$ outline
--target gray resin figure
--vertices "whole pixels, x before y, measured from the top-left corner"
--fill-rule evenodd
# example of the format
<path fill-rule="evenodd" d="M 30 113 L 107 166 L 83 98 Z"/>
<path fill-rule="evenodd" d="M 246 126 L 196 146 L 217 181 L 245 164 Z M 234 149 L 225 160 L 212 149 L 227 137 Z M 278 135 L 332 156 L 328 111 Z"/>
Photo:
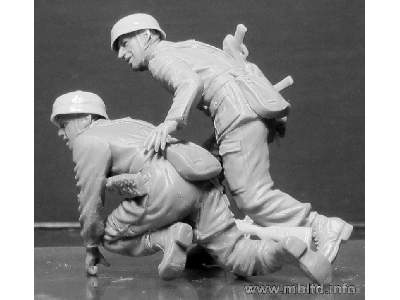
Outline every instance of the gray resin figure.
<path fill-rule="evenodd" d="M 306 243 L 295 237 L 285 237 L 279 241 L 271 240 L 252 240 L 244 237 L 235 224 L 235 220 L 228 206 L 228 201 L 215 177 L 221 170 L 220 164 L 209 152 L 194 144 L 175 140 L 167 145 L 164 155 L 155 155 L 145 152 L 144 143 L 149 134 L 154 131 L 154 126 L 146 122 L 129 118 L 109 120 L 102 99 L 97 95 L 89 92 L 75 91 L 60 96 L 54 102 L 51 120 L 59 129 L 59 135 L 66 139 L 68 147 L 72 150 L 77 182 L 80 192 L 78 196 L 81 228 L 81 232 L 86 250 L 86 269 L 89 275 L 96 275 L 98 263 L 108 265 L 99 249 L 99 245 L 110 251 L 129 256 L 138 256 L 149 255 L 161 250 L 165 254 L 158 268 L 160 277 L 164 279 L 171 279 L 180 275 L 185 266 L 187 249 L 193 242 L 205 247 L 221 266 L 241 276 L 261 275 L 276 271 L 284 264 L 290 263 L 299 266 L 314 282 L 325 283 L 331 280 L 332 266 L 326 257 L 308 248 Z M 115 190 L 125 198 L 115 210 L 104 220 L 101 214 L 106 189 Z"/>
<path fill-rule="evenodd" d="M 196 107 L 204 111 L 213 121 L 219 154 L 222 159 L 224 175 L 234 201 L 240 209 L 260 226 L 303 226 L 312 228 L 319 243 L 319 251 L 332 262 L 337 255 L 341 241 L 348 239 L 352 231 L 352 226 L 339 218 L 328 218 L 311 210 L 310 203 L 302 203 L 282 191 L 275 189 L 269 170 L 268 135 L 275 130 L 281 131 L 290 106 L 278 92 L 280 87 L 272 85 L 257 66 L 247 61 L 248 50 L 242 42 L 246 28 L 240 24 L 234 37 L 230 34 L 223 40 L 223 50 L 195 40 L 176 42 L 167 41 L 165 32 L 161 29 L 157 21 L 150 15 L 138 13 L 121 18 L 111 29 L 111 48 L 118 53 L 118 57 L 128 62 L 135 71 L 149 70 L 154 78 L 164 84 L 173 93 L 173 102 L 164 122 L 157 126 L 149 135 L 146 141 L 147 150 L 154 149 L 156 152 L 165 148 L 167 136 L 187 124 L 190 109 Z"/>

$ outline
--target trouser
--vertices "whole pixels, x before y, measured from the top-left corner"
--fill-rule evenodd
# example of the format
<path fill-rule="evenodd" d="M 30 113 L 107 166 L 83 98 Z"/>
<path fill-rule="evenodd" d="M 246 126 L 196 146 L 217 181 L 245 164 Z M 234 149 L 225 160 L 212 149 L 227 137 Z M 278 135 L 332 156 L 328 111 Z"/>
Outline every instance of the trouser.
<path fill-rule="evenodd" d="M 267 140 L 268 130 L 264 122 L 260 120 L 253 120 L 234 129 L 225 135 L 219 144 L 219 151 L 222 158 L 225 178 L 233 199 L 241 211 L 249 216 L 258 224 L 262 226 L 270 226 L 274 225 L 287 226 L 303 226 L 308 223 L 307 218 L 310 213 L 311 205 L 308 203 L 302 203 L 282 191 L 273 188 L 274 184 L 269 171 L 270 165 L 268 144 Z"/>
<path fill-rule="evenodd" d="M 219 151 L 222 161 L 225 178 L 233 199 L 240 210 L 251 217 L 258 225 L 265 226 L 277 225 L 282 226 L 306 226 L 310 225 L 315 214 L 310 214 L 311 205 L 307 203 L 302 203 L 282 191 L 273 188 L 274 184 L 269 171 L 270 166 L 268 142 L 268 129 L 264 121 L 258 117 L 248 104 L 241 90 L 237 84 L 231 82 L 224 85 L 215 96 L 214 102 L 223 99 L 214 113 L 214 124 Z"/>
<path fill-rule="evenodd" d="M 219 263 L 224 268 L 242 276 L 260 275 L 272 272 L 276 270 L 280 267 L 281 262 L 276 259 L 282 249 L 280 244 L 274 241 L 260 240 L 252 240 L 244 237 L 243 233 L 239 231 L 235 224 L 232 212 L 229 209 L 229 205 L 228 200 L 221 190 L 218 184 L 204 183 L 200 186 L 203 191 L 203 195 L 199 201 L 195 204 L 191 213 L 186 217 L 186 221 L 191 224 L 194 230 L 194 242 L 205 248 Z M 149 247 L 148 236 L 150 235 L 146 232 L 133 236 L 127 231 L 118 233 L 121 227 L 118 221 L 122 213 L 125 220 L 128 214 L 132 213 L 126 203 L 115 210 L 108 218 L 112 218 L 113 222 L 106 222 L 105 234 L 103 244 L 106 249 L 123 255 L 134 256 L 140 256 L 153 254 L 159 250 Z M 154 225 L 154 230 L 157 230 L 157 221 Z"/>

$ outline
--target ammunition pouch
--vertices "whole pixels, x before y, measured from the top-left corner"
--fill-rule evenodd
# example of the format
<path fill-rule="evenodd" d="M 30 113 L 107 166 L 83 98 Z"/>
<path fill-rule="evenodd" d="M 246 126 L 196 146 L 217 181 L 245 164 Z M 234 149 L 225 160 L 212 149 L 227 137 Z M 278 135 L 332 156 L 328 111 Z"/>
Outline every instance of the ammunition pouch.
<path fill-rule="evenodd" d="M 265 76 L 252 73 L 248 73 L 237 77 L 235 79 L 249 105 L 257 115 L 264 119 L 278 119 L 286 116 L 288 113 L 290 105 L 273 86 L 269 80 Z"/>
<path fill-rule="evenodd" d="M 221 165 L 217 159 L 213 155 L 203 148 L 191 142 L 179 142 L 177 143 L 169 144 L 166 149 L 166 158 L 183 178 L 189 181 L 202 181 L 211 179 L 219 175 L 222 169 Z"/>

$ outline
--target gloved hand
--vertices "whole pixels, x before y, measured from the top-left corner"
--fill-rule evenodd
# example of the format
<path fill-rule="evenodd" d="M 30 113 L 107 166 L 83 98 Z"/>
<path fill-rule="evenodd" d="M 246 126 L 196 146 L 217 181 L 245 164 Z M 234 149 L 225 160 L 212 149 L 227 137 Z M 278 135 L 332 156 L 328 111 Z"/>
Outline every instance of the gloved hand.
<path fill-rule="evenodd" d="M 110 264 L 104 257 L 101 253 L 98 247 L 87 247 L 86 250 L 85 267 L 88 275 L 93 276 L 97 274 L 98 269 L 97 264 L 101 264 L 108 267 L 110 266 Z"/>
<path fill-rule="evenodd" d="M 146 140 L 144 144 L 146 151 L 149 151 L 153 149 L 157 154 L 160 149 L 164 152 L 166 145 L 168 141 L 168 135 L 176 131 L 178 127 L 178 122 L 174 120 L 167 120 L 157 126 Z"/>
<path fill-rule="evenodd" d="M 122 196 L 126 198 L 131 198 L 143 196 L 147 194 L 146 184 L 147 180 L 140 172 L 136 174 L 122 174 L 113 176 L 108 178 L 106 185 L 107 190 L 116 191 Z"/>

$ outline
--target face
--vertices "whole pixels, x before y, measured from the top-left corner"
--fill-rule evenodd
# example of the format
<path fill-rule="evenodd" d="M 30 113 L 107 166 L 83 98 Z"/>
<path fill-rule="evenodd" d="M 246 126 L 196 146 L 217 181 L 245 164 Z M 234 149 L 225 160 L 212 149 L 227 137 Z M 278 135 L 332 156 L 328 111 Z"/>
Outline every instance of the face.
<path fill-rule="evenodd" d="M 59 126 L 58 135 L 64 139 L 65 140 L 68 147 L 71 148 L 71 143 L 80 132 L 90 124 L 90 116 L 86 115 L 85 116 L 79 115 L 66 115 L 59 118 L 58 117 L 58 122 Z"/>
<path fill-rule="evenodd" d="M 119 50 L 118 51 L 118 58 L 122 59 L 128 62 L 131 66 L 134 71 L 141 71 L 145 69 L 145 60 L 144 62 L 145 55 L 146 31 L 142 32 L 129 34 L 121 36 L 118 41 Z"/>

